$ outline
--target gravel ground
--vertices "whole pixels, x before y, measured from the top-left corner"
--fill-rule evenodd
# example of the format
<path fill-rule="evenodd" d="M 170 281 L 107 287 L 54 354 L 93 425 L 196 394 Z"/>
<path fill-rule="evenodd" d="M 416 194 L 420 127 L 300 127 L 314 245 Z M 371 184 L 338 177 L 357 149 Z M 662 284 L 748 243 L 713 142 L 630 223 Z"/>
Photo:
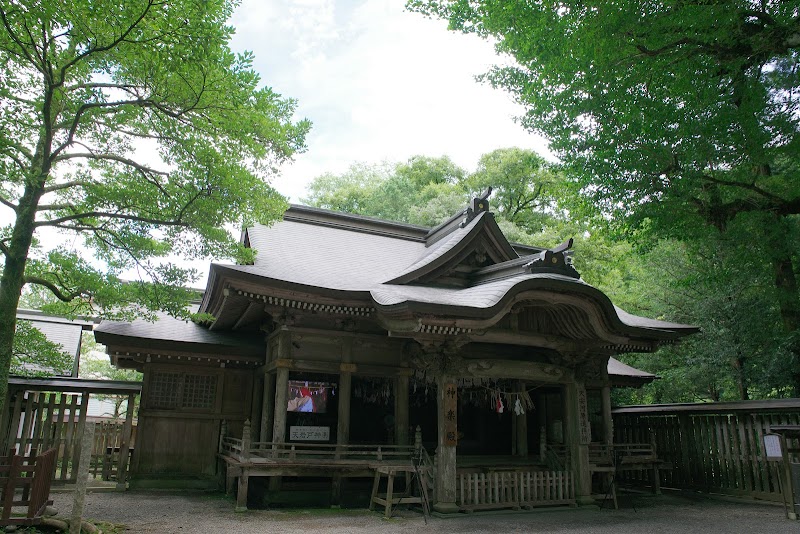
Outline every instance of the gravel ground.
<path fill-rule="evenodd" d="M 690 494 L 640 495 L 621 496 L 621 509 L 573 509 L 495 514 L 461 514 L 454 518 L 442 519 L 432 517 L 426 525 L 420 513 L 403 509 L 390 520 L 383 519 L 382 513 L 363 510 L 254 510 L 235 514 L 233 501 L 218 494 L 191 493 L 130 492 L 101 492 L 87 494 L 85 517 L 125 525 L 125 533 L 283 533 L 287 534 L 317 532 L 369 534 L 430 532 L 435 533 L 486 533 L 521 532 L 605 534 L 676 533 L 738 533 L 757 534 L 800 533 L 800 522 L 785 520 L 783 507 L 773 505 L 725 500 Z M 71 510 L 72 495 L 68 493 L 53 493 L 55 506 L 64 516 Z"/>

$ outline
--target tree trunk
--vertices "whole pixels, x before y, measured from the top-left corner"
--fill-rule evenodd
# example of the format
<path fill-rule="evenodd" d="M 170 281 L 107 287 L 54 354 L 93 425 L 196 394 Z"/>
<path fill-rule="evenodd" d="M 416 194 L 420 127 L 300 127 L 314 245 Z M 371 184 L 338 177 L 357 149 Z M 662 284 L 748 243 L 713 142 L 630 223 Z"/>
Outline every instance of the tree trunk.
<path fill-rule="evenodd" d="M 16 209 L 16 218 L 10 239 L 4 251 L 5 261 L 0 279 L 0 414 L 4 410 L 8 389 L 8 381 L 11 361 L 13 354 L 13 345 L 16 323 L 16 313 L 22 289 L 25 284 L 25 268 L 35 228 L 34 224 L 38 207 L 50 169 L 49 161 L 49 153 L 52 140 L 49 134 L 45 133 L 39 141 L 29 176 L 25 185 L 25 189 Z"/>
<path fill-rule="evenodd" d="M 745 359 L 740 351 L 733 360 L 732 364 L 735 370 L 738 390 L 740 400 L 749 400 L 749 392 L 745 375 Z"/>

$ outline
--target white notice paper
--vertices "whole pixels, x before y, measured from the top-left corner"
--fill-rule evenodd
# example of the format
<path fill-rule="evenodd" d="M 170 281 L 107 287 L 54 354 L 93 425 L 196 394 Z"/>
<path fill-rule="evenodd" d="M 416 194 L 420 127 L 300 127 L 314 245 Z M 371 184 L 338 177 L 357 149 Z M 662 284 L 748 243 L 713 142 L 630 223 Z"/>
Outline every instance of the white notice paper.
<path fill-rule="evenodd" d="M 767 459 L 782 459 L 783 457 L 781 447 L 781 440 L 779 435 L 772 434 L 764 435 L 764 443 L 766 455 Z"/>

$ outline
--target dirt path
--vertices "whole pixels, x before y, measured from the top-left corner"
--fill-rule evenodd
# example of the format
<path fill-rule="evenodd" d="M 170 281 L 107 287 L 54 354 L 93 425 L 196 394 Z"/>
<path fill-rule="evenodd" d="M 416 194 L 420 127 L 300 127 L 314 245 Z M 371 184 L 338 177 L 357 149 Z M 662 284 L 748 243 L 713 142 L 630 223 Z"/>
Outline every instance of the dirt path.
<path fill-rule="evenodd" d="M 380 513 L 363 510 L 252 510 L 245 513 L 234 513 L 232 501 L 218 494 L 145 492 L 95 493 L 87 495 L 86 517 L 126 525 L 125 533 L 267 533 L 306 534 L 310 532 L 329 532 L 363 534 L 404 533 L 428 532 L 433 533 L 488 533 L 523 532 L 601 534 L 682 533 L 721 533 L 771 534 L 800 532 L 800 522 L 786 521 L 782 507 L 761 504 L 725 501 L 694 495 L 676 495 L 623 497 L 621 510 L 573 509 L 494 515 L 463 515 L 450 519 L 431 519 L 426 526 L 420 514 L 405 509 L 390 520 L 384 520 Z M 71 494 L 53 494 L 56 508 L 65 516 L 71 508 Z"/>

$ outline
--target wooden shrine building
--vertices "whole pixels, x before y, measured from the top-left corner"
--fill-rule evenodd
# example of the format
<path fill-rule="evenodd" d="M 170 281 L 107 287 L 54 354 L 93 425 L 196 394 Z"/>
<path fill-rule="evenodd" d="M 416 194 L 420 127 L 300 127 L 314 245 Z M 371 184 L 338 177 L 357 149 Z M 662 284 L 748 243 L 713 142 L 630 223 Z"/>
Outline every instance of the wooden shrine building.
<path fill-rule="evenodd" d="M 590 444 L 613 444 L 610 391 L 613 385 L 638 385 L 654 378 L 612 359 L 615 354 L 652 351 L 696 330 L 692 327 L 634 316 L 614 306 L 605 294 L 584 282 L 572 265 L 568 242 L 552 250 L 510 244 L 499 228 L 484 196 L 434 229 L 293 205 L 278 224 L 248 228 L 243 235 L 244 244 L 258 251 L 253 265 L 212 265 L 204 297 L 197 310 L 209 318 L 203 325 L 166 318 L 157 322 L 101 323 L 95 332 L 116 366 L 142 370 L 144 377 L 138 436 L 130 473 L 132 485 L 177 484 L 185 487 L 215 485 L 220 474 L 238 480 L 238 506 L 246 506 L 249 477 L 268 476 L 275 486 L 287 476 L 377 476 L 407 472 L 412 444 L 430 453 L 433 508 L 444 513 L 488 507 L 491 492 L 523 505 L 587 503 L 591 494 Z"/>

